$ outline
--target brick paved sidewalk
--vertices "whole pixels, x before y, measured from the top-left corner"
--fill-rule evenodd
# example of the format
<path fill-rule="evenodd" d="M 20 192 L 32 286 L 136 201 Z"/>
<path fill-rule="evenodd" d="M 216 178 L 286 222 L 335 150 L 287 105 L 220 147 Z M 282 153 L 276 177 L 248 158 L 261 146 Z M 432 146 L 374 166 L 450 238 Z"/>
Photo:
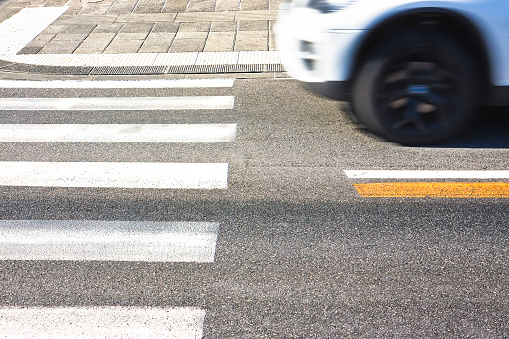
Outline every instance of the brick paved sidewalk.
<path fill-rule="evenodd" d="M 210 52 L 271 51 L 275 50 L 274 37 L 271 29 L 277 14 L 277 9 L 282 0 L 104 0 L 11 0 L 4 4 L 0 10 L 0 22 L 28 7 L 54 7 L 69 6 L 68 10 L 21 50 L 17 54 L 98 54 Z"/>

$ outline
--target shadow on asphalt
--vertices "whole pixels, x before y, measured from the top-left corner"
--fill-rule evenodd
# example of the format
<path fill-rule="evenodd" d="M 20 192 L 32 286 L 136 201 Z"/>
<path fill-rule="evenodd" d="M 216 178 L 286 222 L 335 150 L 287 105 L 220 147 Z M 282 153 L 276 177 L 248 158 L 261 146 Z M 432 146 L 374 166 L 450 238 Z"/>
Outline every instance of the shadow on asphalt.
<path fill-rule="evenodd" d="M 442 148 L 509 148 L 509 107 L 489 107 L 481 110 L 480 114 L 471 127 L 463 134 L 445 143 L 435 145 L 435 147 Z"/>

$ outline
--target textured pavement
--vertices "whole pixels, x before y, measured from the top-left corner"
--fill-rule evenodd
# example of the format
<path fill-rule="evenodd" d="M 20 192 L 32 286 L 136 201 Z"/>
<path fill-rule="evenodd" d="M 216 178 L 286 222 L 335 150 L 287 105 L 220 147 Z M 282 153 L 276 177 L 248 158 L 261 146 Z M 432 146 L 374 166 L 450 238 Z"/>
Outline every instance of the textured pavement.
<path fill-rule="evenodd" d="M 68 7 L 66 11 L 16 53 L 16 57 L 0 62 L 0 69 L 4 70 L 40 73 L 88 74 L 95 72 L 100 74 L 218 73 L 225 72 L 275 72 L 283 70 L 274 66 L 278 63 L 272 27 L 277 15 L 277 10 L 282 0 L 90 0 L 86 1 L 74 0 L 67 1 L 57 0 L 11 0 L 0 3 L 0 23 L 5 21 L 26 8 L 55 7 Z M 106 66 L 127 66 L 121 63 L 105 65 L 103 57 L 99 63 L 100 56 L 122 55 L 132 58 L 134 54 L 139 54 L 137 60 L 154 55 L 165 61 L 171 55 L 196 56 L 195 62 L 183 62 L 135 63 L 128 66 L 205 65 L 209 67 L 195 67 L 135 69 L 106 69 Z M 59 61 L 55 61 L 50 57 L 67 55 L 80 60 L 89 56 L 86 63 L 63 64 Z M 243 67 L 212 67 L 218 65 L 235 66 L 240 63 Z M 76 66 L 101 66 L 100 70 L 96 68 Z M 24 64 L 22 60 L 36 60 Z M 38 68 L 33 64 L 46 65 Z M 46 62 L 36 62 L 39 60 L 51 60 Z M 251 63 L 259 67 L 248 67 Z M 61 68 L 53 66 L 75 66 Z M 243 58 L 248 61 L 238 61 Z"/>

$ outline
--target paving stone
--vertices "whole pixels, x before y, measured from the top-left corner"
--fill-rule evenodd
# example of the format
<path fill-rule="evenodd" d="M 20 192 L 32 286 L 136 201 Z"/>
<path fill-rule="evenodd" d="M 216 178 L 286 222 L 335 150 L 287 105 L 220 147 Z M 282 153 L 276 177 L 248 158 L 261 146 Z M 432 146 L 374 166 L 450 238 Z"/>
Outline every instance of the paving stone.
<path fill-rule="evenodd" d="M 164 6 L 162 10 L 163 13 L 174 13 L 181 12 L 185 11 L 188 3 L 188 0 L 168 0 Z"/>
<path fill-rule="evenodd" d="M 117 33 L 123 28 L 124 24 L 122 23 L 113 23 L 111 24 L 98 24 L 96 28 L 91 32 L 93 33 Z"/>
<path fill-rule="evenodd" d="M 41 47 L 41 48 L 48 44 L 56 35 L 57 34 L 51 33 L 46 33 L 44 32 L 40 34 L 28 44 L 27 45 L 26 47 Z"/>
<path fill-rule="evenodd" d="M 240 6 L 241 10 L 245 11 L 254 10 L 268 10 L 269 8 L 269 1 L 267 0 L 242 0 Z"/>
<path fill-rule="evenodd" d="M 62 34 L 68 34 L 83 33 L 88 34 L 90 33 L 96 28 L 97 24 L 72 24 L 70 25 L 66 25 L 66 27 L 59 33 Z"/>
<path fill-rule="evenodd" d="M 40 46 L 35 46 L 31 47 L 27 46 L 25 47 L 16 54 L 35 54 L 39 53 L 39 51 L 44 47 Z"/>
<path fill-rule="evenodd" d="M 151 33 L 144 42 L 139 51 L 139 53 L 165 53 L 169 50 L 170 46 L 174 39 L 176 34 L 174 33 Z"/>
<path fill-rule="evenodd" d="M 202 52 L 204 48 L 206 40 L 207 39 L 175 39 L 171 45 L 169 52 L 172 53 L 195 52 Z"/>
<path fill-rule="evenodd" d="M 111 7 L 111 3 L 105 4 L 101 4 L 93 3 L 91 4 L 84 4 L 81 11 L 77 14 L 80 15 L 102 15 L 107 13 Z"/>
<path fill-rule="evenodd" d="M 195 13 L 191 12 L 187 12 L 185 13 L 178 13 L 175 19 L 175 22 L 202 22 L 223 21 L 235 21 L 235 12 L 199 12 Z"/>
<path fill-rule="evenodd" d="M 65 27 L 65 25 L 49 25 L 43 32 L 43 33 L 48 34 L 57 34 L 61 32 Z"/>
<path fill-rule="evenodd" d="M 208 35 L 208 32 L 183 32 L 179 30 L 179 31 L 176 36 L 176 39 L 206 39 Z"/>
<path fill-rule="evenodd" d="M 212 22 L 211 28 L 210 32 L 236 32 L 237 30 L 237 25 L 238 23 L 234 21 L 230 21 L 222 22 L 224 21 L 221 21 L 217 22 Z"/>
<path fill-rule="evenodd" d="M 177 15 L 177 13 L 156 13 L 152 14 L 129 14 L 119 15 L 115 22 L 120 23 L 138 23 L 147 22 L 151 23 L 158 22 L 174 22 Z"/>
<path fill-rule="evenodd" d="M 215 10 L 218 11 L 233 11 L 240 10 L 240 0 L 217 0 Z"/>
<path fill-rule="evenodd" d="M 108 46 L 103 53 L 111 54 L 126 53 L 137 53 L 144 41 L 143 39 L 120 39 L 116 37 Z"/>
<path fill-rule="evenodd" d="M 40 50 L 38 54 L 72 54 L 75 49 L 80 45 L 81 41 L 69 41 L 62 40 L 58 41 L 52 41 L 47 44 Z"/>
<path fill-rule="evenodd" d="M 127 14 L 131 14 L 135 7 L 136 7 L 137 1 L 138 0 L 132 0 L 130 1 L 125 1 L 115 2 L 110 8 L 107 13 L 108 14 L 116 15 Z"/>
<path fill-rule="evenodd" d="M 117 16 L 111 15 L 61 15 L 52 25 L 59 25 L 63 26 L 72 25 L 80 25 L 84 23 L 112 23 L 116 20 Z"/>
<path fill-rule="evenodd" d="M 179 23 L 161 22 L 156 22 L 153 27 L 151 31 L 151 33 L 176 33 L 179 29 L 180 25 Z"/>
<path fill-rule="evenodd" d="M 133 13 L 161 13 L 162 9 L 163 9 L 165 4 L 165 0 L 155 1 L 154 0 L 150 1 L 144 1 L 140 0 L 134 10 Z"/>
<path fill-rule="evenodd" d="M 91 33 L 74 52 L 74 54 L 93 54 L 102 53 L 107 47 L 116 35 L 115 33 Z"/>
<path fill-rule="evenodd" d="M 146 33 L 124 33 L 121 31 L 116 35 L 116 39 L 125 40 L 142 40 L 146 38 L 148 34 L 148 32 Z"/>
<path fill-rule="evenodd" d="M 235 13 L 235 21 L 257 20 L 275 20 L 277 19 L 278 11 L 276 10 L 256 10 L 254 11 L 240 11 Z"/>
<path fill-rule="evenodd" d="M 52 41 L 82 41 L 86 39 L 89 35 L 84 33 L 66 34 L 60 33 L 55 36 Z"/>
<path fill-rule="evenodd" d="M 180 24 L 179 32 L 208 32 L 210 31 L 211 23 L 207 22 L 206 23 L 202 22 L 194 23 L 189 22 L 185 22 Z"/>
<path fill-rule="evenodd" d="M 185 9 L 189 12 L 214 11 L 215 9 L 215 3 L 214 1 L 206 0 L 189 0 L 188 7 Z"/>
<path fill-rule="evenodd" d="M 266 31 L 256 32 L 258 31 L 238 31 L 235 42 L 234 51 L 268 51 L 268 32 Z"/>
<path fill-rule="evenodd" d="M 207 39 L 204 49 L 204 52 L 228 52 L 233 51 L 234 44 L 236 35 L 235 32 L 210 32 Z"/>
<path fill-rule="evenodd" d="M 269 21 L 263 20 L 258 20 L 254 21 L 242 21 L 238 22 L 238 30 L 241 31 L 259 31 L 268 30 L 269 28 Z"/>
<path fill-rule="evenodd" d="M 286 0 L 269 0 L 269 9 L 272 10 L 279 10 L 281 4 L 286 2 Z"/>
<path fill-rule="evenodd" d="M 154 25 L 154 23 L 126 23 L 122 28 L 120 31 L 121 34 L 126 33 L 134 33 L 145 34 L 147 35 L 152 29 Z M 135 37 L 132 38 L 136 39 Z"/>

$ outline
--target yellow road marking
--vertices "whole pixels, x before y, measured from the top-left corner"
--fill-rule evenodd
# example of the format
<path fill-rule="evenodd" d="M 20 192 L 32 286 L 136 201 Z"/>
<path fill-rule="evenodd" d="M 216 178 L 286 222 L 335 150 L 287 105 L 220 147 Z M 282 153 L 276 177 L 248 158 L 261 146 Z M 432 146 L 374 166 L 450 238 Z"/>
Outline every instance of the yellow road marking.
<path fill-rule="evenodd" d="M 509 183 L 503 182 L 464 183 L 443 183 L 421 182 L 394 182 L 392 183 L 376 183 L 354 184 L 353 185 L 361 197 L 426 197 L 449 198 L 509 198 Z"/>

